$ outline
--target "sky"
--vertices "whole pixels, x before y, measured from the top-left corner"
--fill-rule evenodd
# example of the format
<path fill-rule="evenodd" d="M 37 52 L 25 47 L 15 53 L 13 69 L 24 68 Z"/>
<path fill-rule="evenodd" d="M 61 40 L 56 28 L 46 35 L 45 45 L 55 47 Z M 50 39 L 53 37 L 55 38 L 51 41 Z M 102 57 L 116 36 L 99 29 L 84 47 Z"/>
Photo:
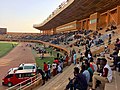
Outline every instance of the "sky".
<path fill-rule="evenodd" d="M 24 32 L 29 33 L 39 33 L 40 31 L 36 29 L 33 28 L 33 24 L 38 24 L 44 21 L 63 1 L 67 1 L 65 0 L 0 0 L 0 28 L 7 28 L 7 31 L 10 32 L 21 32 L 26 33 Z"/>

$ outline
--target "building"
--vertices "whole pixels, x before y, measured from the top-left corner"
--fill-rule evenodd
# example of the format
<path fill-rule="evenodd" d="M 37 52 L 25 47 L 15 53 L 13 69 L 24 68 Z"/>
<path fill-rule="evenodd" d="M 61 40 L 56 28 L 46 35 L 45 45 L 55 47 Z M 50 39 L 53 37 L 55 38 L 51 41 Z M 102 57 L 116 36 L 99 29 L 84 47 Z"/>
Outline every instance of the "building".
<path fill-rule="evenodd" d="M 98 28 L 103 27 L 101 28 L 106 28 L 111 25 L 116 25 L 116 26 L 120 25 L 120 0 L 86 0 L 67 0 L 67 1 L 61 4 L 57 9 L 58 10 L 53 11 L 51 15 L 42 23 L 41 24 L 37 24 L 33 25 L 33 27 L 41 31 L 42 34 L 53 34 L 63 32 L 82 30 L 84 29 L 87 30 L 98 30 Z"/>
<path fill-rule="evenodd" d="M 0 34 L 6 34 L 7 32 L 7 28 L 0 28 Z"/>

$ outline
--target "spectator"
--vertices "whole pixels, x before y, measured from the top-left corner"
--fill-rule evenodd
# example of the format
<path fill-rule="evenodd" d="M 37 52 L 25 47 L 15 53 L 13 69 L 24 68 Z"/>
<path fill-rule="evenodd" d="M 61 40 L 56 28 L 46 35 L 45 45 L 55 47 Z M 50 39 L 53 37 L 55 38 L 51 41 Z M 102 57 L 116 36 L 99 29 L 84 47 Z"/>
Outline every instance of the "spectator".
<path fill-rule="evenodd" d="M 93 71 L 91 67 L 90 68 L 90 64 L 86 59 L 85 63 L 86 69 L 89 71 L 90 75 L 90 82 L 92 82 Z"/>
<path fill-rule="evenodd" d="M 42 78 L 42 85 L 46 84 L 45 83 L 46 75 L 44 71 L 43 71 L 39 66 L 37 71 L 39 71 L 37 72 L 41 74 Z"/>
<path fill-rule="evenodd" d="M 104 52 L 106 53 L 110 53 L 109 52 L 108 46 L 105 46 L 104 48 Z"/>
<path fill-rule="evenodd" d="M 75 53 L 74 52 L 73 59 L 74 65 L 76 65 L 77 54 Z"/>
<path fill-rule="evenodd" d="M 69 58 L 67 53 L 65 53 L 65 63 L 66 61 L 68 66 L 68 62 Z"/>
<path fill-rule="evenodd" d="M 109 34 L 108 43 L 109 46 L 111 43 L 111 38 L 112 38 L 111 34 Z"/>
<path fill-rule="evenodd" d="M 54 62 L 57 64 L 59 64 L 59 62 L 58 58 L 55 58 Z"/>
<path fill-rule="evenodd" d="M 101 75 L 100 73 L 96 73 L 93 75 L 93 79 L 92 84 L 93 82 L 92 90 L 95 90 L 96 82 L 98 80 L 102 82 L 104 84 L 108 82 L 111 82 L 112 80 L 112 71 L 108 64 L 107 65 L 107 61 L 104 57 L 101 61 L 100 59 L 100 63 L 104 68 L 103 69 L 103 73 Z"/>
<path fill-rule="evenodd" d="M 69 82 L 65 89 L 66 90 L 68 90 L 70 87 L 70 90 L 88 90 L 87 89 L 88 86 L 87 83 L 85 76 L 81 73 L 79 73 L 79 69 L 80 68 L 76 67 L 74 69 L 74 78 L 72 79 L 69 78 L 70 81 Z M 73 89 L 73 88 L 74 88 L 75 89 Z"/>
<path fill-rule="evenodd" d="M 88 84 L 89 84 L 90 78 L 90 74 L 88 70 L 86 70 L 85 65 L 82 65 L 81 68 L 81 74 L 82 72 L 84 76 L 85 75 L 87 83 Z"/>
<path fill-rule="evenodd" d="M 88 57 L 89 62 L 92 57 L 92 54 L 90 50 L 88 53 L 87 59 Z"/>
<path fill-rule="evenodd" d="M 76 67 L 80 68 L 80 64 L 78 60 Z"/>
<path fill-rule="evenodd" d="M 113 61 L 114 64 L 112 68 L 114 70 L 116 70 L 117 65 L 118 61 L 118 51 L 117 50 L 113 50 L 115 51 L 109 56 L 113 57 L 114 63 Z"/>
<path fill-rule="evenodd" d="M 60 61 L 59 59 L 60 64 L 59 62 L 61 68 L 63 69 L 63 58 L 64 57 L 60 56 Z"/>
<path fill-rule="evenodd" d="M 94 62 L 92 57 L 90 60 L 90 66 L 93 66 L 93 69 L 91 69 L 95 72 L 97 72 L 97 66 Z"/>
<path fill-rule="evenodd" d="M 118 58 L 118 64 L 117 62 L 118 70 L 116 71 L 120 72 L 120 49 L 119 51 L 118 56 L 117 60 Z"/>
<path fill-rule="evenodd" d="M 48 64 L 47 66 L 46 62 L 44 62 L 44 69 L 46 76 L 46 82 L 48 79 Z"/>
<path fill-rule="evenodd" d="M 59 53 L 57 53 L 57 58 L 59 58 Z"/>
<path fill-rule="evenodd" d="M 62 69 L 60 65 L 61 64 L 57 65 L 57 73 L 62 73 Z"/>
<path fill-rule="evenodd" d="M 51 76 L 51 65 L 49 60 L 48 62 L 48 78 L 52 77 Z"/>
<path fill-rule="evenodd" d="M 105 57 L 98 57 L 97 60 L 96 64 L 97 66 L 97 72 L 102 73 L 103 73 L 103 67 L 100 63 L 100 61 Z"/>
<path fill-rule="evenodd" d="M 53 73 L 53 75 L 54 77 L 57 73 L 57 65 L 54 61 L 52 65 Z"/>
<path fill-rule="evenodd" d="M 42 60 L 44 57 L 44 52 L 42 50 Z"/>

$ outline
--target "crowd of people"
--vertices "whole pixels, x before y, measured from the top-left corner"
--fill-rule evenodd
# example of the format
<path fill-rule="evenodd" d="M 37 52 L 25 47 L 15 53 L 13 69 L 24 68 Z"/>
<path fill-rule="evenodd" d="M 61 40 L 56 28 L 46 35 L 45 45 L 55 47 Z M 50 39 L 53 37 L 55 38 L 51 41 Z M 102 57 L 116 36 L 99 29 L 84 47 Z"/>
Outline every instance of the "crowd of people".
<path fill-rule="evenodd" d="M 93 32 L 93 34 L 92 35 L 88 35 L 93 31 L 89 30 L 78 30 L 78 31 L 63 33 L 56 34 L 52 35 L 41 35 L 37 34 L 33 35 L 34 34 L 19 35 L 15 36 L 11 34 L 6 34 L 4 37 L 6 38 L 13 39 L 17 36 L 16 40 L 17 39 L 23 40 L 21 39 L 28 40 L 39 40 L 52 43 L 53 44 L 58 44 L 58 45 L 62 42 L 65 44 L 63 45 L 69 44 L 69 41 L 77 40 L 78 41 L 74 43 L 74 46 L 85 46 L 85 52 L 83 53 L 80 48 L 77 55 L 77 52 L 74 48 L 71 52 L 70 50 L 70 58 L 66 52 L 64 55 L 64 57 L 62 56 L 57 55 L 57 59 L 56 57 L 51 65 L 49 61 L 43 63 L 44 65 L 43 70 L 40 68 L 38 68 L 38 74 L 39 72 L 42 76 L 43 84 L 41 85 L 44 85 L 47 80 L 51 78 L 51 76 L 54 76 L 58 74 L 58 73 L 62 73 L 64 64 L 65 62 L 68 66 L 69 63 L 72 63 L 77 66 L 74 69 L 74 78 L 69 78 L 69 82 L 65 89 L 66 90 L 68 90 L 70 87 L 70 90 L 77 90 L 75 89 L 83 90 L 87 90 L 87 89 L 89 85 L 90 87 L 89 82 L 92 82 L 92 86 L 91 89 L 94 90 L 101 84 L 105 85 L 106 82 L 111 82 L 112 80 L 112 70 L 116 70 L 116 67 L 120 73 L 120 42 L 119 38 L 116 39 L 116 43 L 115 45 L 114 52 L 112 53 L 110 53 L 108 46 L 105 46 L 105 48 L 103 52 L 102 52 L 98 55 L 93 56 L 92 52 L 91 51 L 91 47 L 95 46 L 104 45 L 104 40 L 107 39 L 108 39 L 108 45 L 112 44 L 111 43 L 112 37 L 113 36 L 115 32 L 112 32 L 106 35 L 99 33 L 98 32 L 98 31 Z M 46 51 L 44 48 L 40 48 L 35 46 L 35 47 L 32 48 L 37 51 L 38 51 L 38 53 L 42 54 L 41 59 L 44 58 L 44 53 L 46 53 Z M 107 60 L 108 59 L 113 60 L 113 64 L 112 67 L 109 66 L 107 62 Z M 109 58 L 108 56 L 106 60 L 105 54 L 107 53 L 111 55 L 110 56 Z M 111 30 L 117 29 L 116 28 L 115 26 L 111 26 Z M 78 53 L 79 55 L 80 53 L 80 58 L 77 58 Z M 71 44 L 70 47 L 72 47 Z"/>
<path fill-rule="evenodd" d="M 66 62 L 68 62 L 69 58 L 67 54 L 66 55 L 66 52 L 64 56 L 61 56 L 56 58 L 55 57 L 53 62 L 51 65 L 50 61 L 46 62 L 44 62 L 44 65 L 42 70 L 39 66 L 38 69 L 38 73 L 40 73 L 42 77 L 43 82 L 42 85 L 44 85 L 46 80 L 47 82 L 49 78 L 50 80 L 51 78 L 52 77 L 60 73 L 62 73 L 64 66 L 65 61 Z M 67 63 L 67 64 L 68 64 L 69 63 Z"/>
<path fill-rule="evenodd" d="M 3 40 L 39 40 L 52 43 L 53 44 L 60 44 L 60 42 L 64 42 L 64 44 L 65 44 L 70 41 L 81 38 L 81 34 L 85 34 L 86 35 L 90 33 L 91 32 L 93 31 L 90 30 L 77 30 L 79 31 L 68 32 L 64 32 L 63 34 L 63 32 L 51 35 L 42 35 L 38 33 L 9 33 L 2 35 L 0 35 L 0 39 Z"/>
<path fill-rule="evenodd" d="M 65 89 L 66 90 L 70 89 L 71 90 L 88 90 L 88 86 L 91 87 L 90 90 L 95 90 L 101 83 L 104 89 L 105 83 L 113 82 L 112 81 L 112 70 L 116 70 L 120 72 L 120 41 L 118 37 L 116 40 L 115 47 L 114 49 L 110 49 L 114 52 L 112 53 L 110 53 L 110 50 L 108 47 L 109 46 L 105 46 L 104 52 L 103 50 L 100 54 L 93 56 L 91 50 L 90 51 L 91 46 L 90 45 L 86 43 L 85 47 L 86 47 L 85 53 L 81 53 L 80 59 L 78 61 L 77 59 L 74 61 L 74 56 L 76 53 L 76 52 L 73 48 L 73 51 L 71 51 L 72 56 L 73 56 L 73 63 L 75 64 L 79 64 L 74 68 L 74 78 L 70 79 L 69 77 L 69 82 Z M 111 60 L 113 60 L 113 64 L 111 67 L 108 63 L 108 59 Z M 105 58 L 106 54 L 108 54 L 111 56 L 109 57 Z M 92 82 L 92 86 L 91 86 L 89 82 Z M 76 63 L 74 63 L 74 62 L 78 62 Z M 71 61 L 72 63 L 72 60 Z"/>
<path fill-rule="evenodd" d="M 75 43 L 71 44 L 70 45 L 71 48 L 73 45 L 78 47 L 83 46 L 89 43 L 89 46 L 90 44 L 93 48 L 93 46 L 97 46 L 97 47 L 101 45 L 104 45 L 106 43 L 103 41 L 108 40 L 108 45 L 110 45 L 112 37 L 115 35 L 115 31 L 114 34 L 112 30 L 112 32 L 108 32 L 107 34 L 102 34 L 97 31 L 94 31 L 93 33 L 89 35 L 83 36 L 76 41 Z"/>
<path fill-rule="evenodd" d="M 71 52 L 70 50 L 70 59 L 67 53 L 64 54 L 64 57 L 58 55 L 58 57 L 54 59 L 53 64 L 50 64 L 50 62 L 44 62 L 44 67 L 42 71 L 42 69 L 38 69 L 39 73 L 42 75 L 43 85 L 46 83 L 44 82 L 51 78 L 51 76 L 54 76 L 58 74 L 58 73 L 62 73 L 63 69 L 63 65 L 66 61 L 67 64 L 72 63 L 77 66 L 74 69 L 74 78 L 69 78 L 69 82 L 65 89 L 66 90 L 70 88 L 70 90 L 77 90 L 75 89 L 83 90 L 87 90 L 88 86 L 91 86 L 90 83 L 91 81 L 92 85 L 92 86 L 91 89 L 94 90 L 101 84 L 106 85 L 104 84 L 112 81 L 112 71 L 112 70 L 117 68 L 118 68 L 118 71 L 120 71 L 120 63 L 119 59 L 120 59 L 118 55 L 120 48 L 120 40 L 118 39 L 117 38 L 114 51 L 111 55 L 109 49 L 106 45 L 104 51 L 102 52 L 98 55 L 93 56 L 92 52 L 91 51 L 91 47 L 99 45 L 100 44 L 101 46 L 103 42 L 104 44 L 104 35 L 101 34 L 96 31 L 92 33 L 94 34 L 92 36 L 88 36 L 84 37 L 78 35 L 80 34 L 84 34 L 86 33 L 81 31 L 77 31 L 75 32 L 71 32 L 66 34 L 62 34 L 62 33 L 51 36 L 49 37 L 54 38 L 58 38 L 56 39 L 50 39 L 53 41 L 53 40 L 57 40 L 57 42 L 66 42 L 67 39 L 65 41 L 64 38 L 67 38 L 71 36 L 74 35 L 73 40 L 77 39 L 81 39 L 80 40 L 77 44 L 78 45 L 85 46 L 85 53 L 82 53 L 81 49 L 79 49 L 79 53 L 77 54 L 76 50 L 74 48 Z M 109 58 L 109 59 L 113 58 L 114 62 L 114 66 L 113 64 L 112 69 L 111 71 L 111 67 L 108 65 L 107 60 Z M 111 39 L 113 35 L 111 33 L 107 35 L 108 43 L 108 45 L 110 45 L 112 39 Z M 109 57 L 106 60 L 105 54 L 110 54 L 110 57 Z M 80 54 L 80 58 L 78 60 L 77 55 Z M 35 49 L 39 51 L 40 51 L 40 49 L 36 47 Z M 54 43 L 53 42 L 49 41 L 52 43 Z"/>
<path fill-rule="evenodd" d="M 48 60 L 47 62 L 43 62 L 43 69 L 41 66 L 37 68 L 37 73 L 41 75 L 42 77 L 42 85 L 44 85 L 47 80 L 48 82 L 48 79 L 52 79 L 50 78 L 60 73 L 62 73 L 64 67 L 64 63 L 68 64 L 68 62 L 69 58 L 67 53 L 64 53 L 64 55 L 61 55 L 58 51 L 55 57 L 54 55 L 54 59 L 52 64 L 51 61 Z M 26 44 L 26 46 L 28 46 L 32 48 L 32 49 L 36 51 L 37 54 L 41 54 L 43 56 L 40 56 L 40 59 L 41 61 L 44 57 L 43 53 L 44 54 L 49 54 L 51 57 L 52 55 L 53 50 L 57 50 L 55 49 L 54 48 L 49 46 L 49 48 L 52 50 L 48 51 L 47 50 L 45 46 L 40 46 L 36 44 L 32 45 L 30 44 Z"/>
<path fill-rule="evenodd" d="M 89 48 L 89 51 L 86 47 L 86 51 L 84 55 L 82 54 L 79 60 L 78 61 L 73 59 L 73 61 L 75 65 L 78 64 L 77 67 L 74 68 L 74 77 L 73 79 L 69 79 L 70 81 L 68 85 L 67 85 L 65 90 L 68 90 L 70 87 L 70 90 L 77 90 L 75 89 L 83 90 L 87 90 L 89 83 L 90 82 L 92 82 L 92 90 L 95 90 L 96 87 L 99 86 L 99 81 L 100 83 L 111 82 L 112 78 L 112 71 L 108 64 L 107 63 L 107 59 L 106 61 L 105 57 L 100 57 L 96 59 L 98 61 L 94 62 L 95 57 L 93 57 L 91 52 Z M 73 55 L 74 58 L 75 52 Z M 82 80 L 81 78 L 82 76 Z M 74 52 L 74 49 L 73 51 Z M 76 62 L 78 63 L 75 63 Z"/>

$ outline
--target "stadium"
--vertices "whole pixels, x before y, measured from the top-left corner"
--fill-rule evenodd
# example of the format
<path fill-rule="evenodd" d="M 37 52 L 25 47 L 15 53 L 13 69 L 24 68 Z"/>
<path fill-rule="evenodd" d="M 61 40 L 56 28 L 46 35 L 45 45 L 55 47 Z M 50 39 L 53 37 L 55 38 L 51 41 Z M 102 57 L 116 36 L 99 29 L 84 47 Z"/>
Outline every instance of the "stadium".
<path fill-rule="evenodd" d="M 40 31 L 40 33 L 19 33 L 7 32 L 7 28 L 0 28 L 0 57 L 0 72 L 2 73 L 0 76 L 0 90 L 119 90 L 120 86 L 119 84 L 120 78 L 120 0 L 66 0 L 57 7 L 42 23 L 38 24 L 33 24 L 33 28 L 34 28 Z M 30 66 L 29 67 L 31 71 L 27 72 L 28 68 L 26 70 L 25 65 L 32 65 L 34 66 L 36 70 L 31 70 Z"/>

